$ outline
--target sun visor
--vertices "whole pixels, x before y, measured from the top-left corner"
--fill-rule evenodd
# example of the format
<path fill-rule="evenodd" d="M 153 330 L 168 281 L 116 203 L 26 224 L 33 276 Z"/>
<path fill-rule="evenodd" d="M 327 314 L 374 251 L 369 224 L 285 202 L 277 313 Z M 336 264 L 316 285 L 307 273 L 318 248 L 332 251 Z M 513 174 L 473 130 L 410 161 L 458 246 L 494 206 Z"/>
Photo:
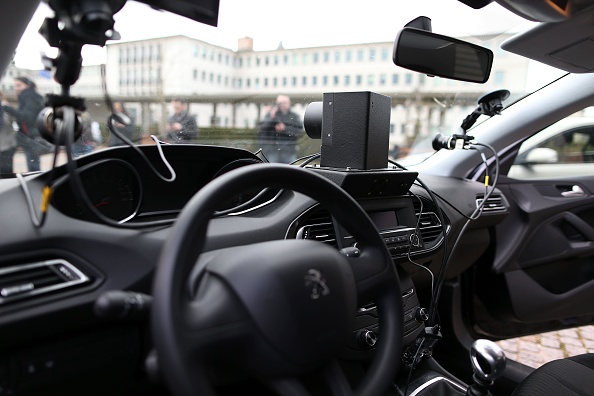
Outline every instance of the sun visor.
<path fill-rule="evenodd" d="M 514 36 L 502 43 L 502 49 L 572 73 L 589 73 L 594 71 L 594 33 L 594 6 L 575 15 L 569 20 L 556 23 L 544 23 L 524 33 Z"/>

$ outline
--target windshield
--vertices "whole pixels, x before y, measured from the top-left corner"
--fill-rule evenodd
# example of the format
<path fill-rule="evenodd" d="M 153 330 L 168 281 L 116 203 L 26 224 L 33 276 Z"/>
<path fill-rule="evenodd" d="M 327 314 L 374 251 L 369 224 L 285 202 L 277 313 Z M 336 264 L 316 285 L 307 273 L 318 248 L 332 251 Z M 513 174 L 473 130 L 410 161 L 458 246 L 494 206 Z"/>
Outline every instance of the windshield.
<path fill-rule="evenodd" d="M 499 49 L 500 42 L 532 26 L 493 3 L 479 12 L 456 2 L 427 1 L 403 2 L 383 0 L 365 4 L 353 1 L 303 1 L 282 7 L 277 1 L 220 0 L 218 27 L 207 26 L 175 15 L 157 11 L 141 3 L 128 2 L 115 17 L 115 27 L 122 39 L 108 41 L 106 47 L 86 46 L 83 50 L 83 70 L 71 94 L 86 98 L 87 112 L 81 116 L 82 134 L 72 152 L 76 156 L 126 144 L 113 132 L 114 128 L 134 144 L 155 144 L 156 140 L 178 144 L 201 144 L 237 147 L 256 153 L 270 162 L 291 162 L 320 151 L 321 140 L 310 138 L 303 129 L 303 117 L 309 103 L 321 100 L 324 92 L 372 91 L 391 98 L 389 156 L 395 160 L 409 156 L 409 164 L 423 159 L 432 153 L 431 140 L 438 133 L 449 135 L 457 132 L 464 117 L 475 108 L 477 98 L 491 91 L 507 88 L 511 93 L 509 104 L 557 77 L 560 72 Z M 433 78 L 395 66 L 392 60 L 393 42 L 397 33 L 406 23 L 422 14 L 431 18 L 434 32 L 454 36 L 491 49 L 496 57 L 489 81 L 483 85 Z M 54 57 L 56 53 L 37 32 L 44 18 L 53 12 L 42 2 L 21 41 L 14 59 L 1 80 L 3 100 L 8 106 L 19 107 L 19 95 L 32 84 L 37 94 L 60 93 L 60 88 L 41 64 L 40 51 Z M 41 171 L 50 169 L 52 160 L 51 149 L 43 140 L 17 134 L 14 172 L 36 171 L 31 151 L 39 154 Z M 108 122 L 111 107 L 105 97 L 111 98 L 117 118 Z M 12 119 L 13 130 L 22 132 L 22 126 Z"/>

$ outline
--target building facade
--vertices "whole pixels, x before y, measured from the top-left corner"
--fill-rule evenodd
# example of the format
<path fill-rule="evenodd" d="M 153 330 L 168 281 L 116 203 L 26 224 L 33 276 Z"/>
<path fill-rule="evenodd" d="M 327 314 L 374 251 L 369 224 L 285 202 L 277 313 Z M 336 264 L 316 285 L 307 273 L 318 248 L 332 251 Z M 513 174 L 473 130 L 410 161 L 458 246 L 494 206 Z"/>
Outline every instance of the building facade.
<path fill-rule="evenodd" d="M 143 130 L 159 131 L 163 128 L 169 109 L 169 101 L 173 98 L 182 98 L 190 102 L 190 112 L 197 116 L 199 127 L 256 128 L 269 105 L 273 104 L 278 93 L 291 96 L 295 111 L 302 115 L 310 102 L 321 100 L 323 92 L 341 92 L 369 90 L 392 97 L 391 126 L 391 144 L 404 145 L 413 137 L 430 135 L 456 125 L 474 108 L 477 98 L 488 92 L 509 87 L 524 87 L 523 92 L 512 92 L 512 96 L 518 97 L 524 94 L 528 71 L 528 61 L 494 48 L 497 53 L 489 81 L 484 84 L 472 84 L 430 77 L 397 67 L 392 62 L 393 42 L 387 42 L 308 48 L 286 49 L 280 43 L 278 49 L 266 51 L 253 51 L 253 40 L 247 37 L 239 40 L 238 50 L 233 50 L 184 36 L 173 36 L 160 38 L 108 44 L 105 71 L 107 93 L 113 98 L 123 101 Z M 87 98 L 89 110 L 95 116 L 106 117 L 102 79 L 101 65 L 84 67 L 72 93 Z M 59 87 L 45 72 L 20 70 L 12 64 L 0 82 L 4 91 L 10 95 L 12 85 L 10 80 L 19 74 L 24 74 L 36 81 L 41 93 L 59 92 Z M 481 38 L 463 38 L 468 41 L 482 45 Z M 501 41 L 509 36 L 503 35 L 497 38 Z"/>

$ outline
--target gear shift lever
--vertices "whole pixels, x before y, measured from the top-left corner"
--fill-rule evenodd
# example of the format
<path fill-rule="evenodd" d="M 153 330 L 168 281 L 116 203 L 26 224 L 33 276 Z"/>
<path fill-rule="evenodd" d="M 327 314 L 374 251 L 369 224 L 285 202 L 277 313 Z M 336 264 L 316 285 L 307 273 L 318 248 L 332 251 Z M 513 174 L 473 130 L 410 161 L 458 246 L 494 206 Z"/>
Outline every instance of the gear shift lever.
<path fill-rule="evenodd" d="M 471 362 L 474 370 L 473 383 L 467 390 L 467 396 L 485 396 L 490 395 L 489 388 L 493 385 L 494 381 L 502 375 L 505 369 L 506 363 L 506 358 L 502 349 L 493 342 L 485 339 L 478 339 L 472 345 L 470 352 Z"/>

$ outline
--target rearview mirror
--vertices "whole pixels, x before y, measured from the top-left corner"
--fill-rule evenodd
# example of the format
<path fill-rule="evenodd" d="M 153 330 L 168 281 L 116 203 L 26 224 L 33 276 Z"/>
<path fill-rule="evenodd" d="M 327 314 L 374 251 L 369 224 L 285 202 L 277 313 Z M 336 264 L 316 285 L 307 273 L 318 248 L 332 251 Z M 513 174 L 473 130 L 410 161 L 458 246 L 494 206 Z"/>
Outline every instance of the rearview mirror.
<path fill-rule="evenodd" d="M 457 39 L 410 27 L 406 27 L 399 32 L 395 42 L 393 56 L 394 63 L 399 66 L 428 75 L 469 82 L 483 83 L 488 80 L 492 66 L 493 54 L 489 49 Z"/>

